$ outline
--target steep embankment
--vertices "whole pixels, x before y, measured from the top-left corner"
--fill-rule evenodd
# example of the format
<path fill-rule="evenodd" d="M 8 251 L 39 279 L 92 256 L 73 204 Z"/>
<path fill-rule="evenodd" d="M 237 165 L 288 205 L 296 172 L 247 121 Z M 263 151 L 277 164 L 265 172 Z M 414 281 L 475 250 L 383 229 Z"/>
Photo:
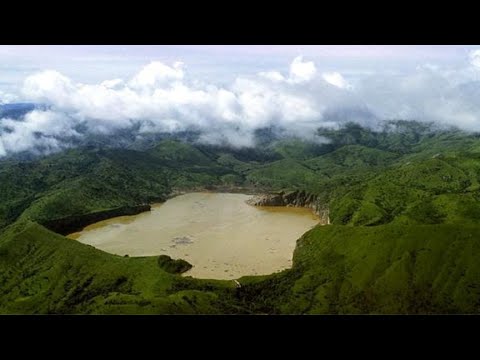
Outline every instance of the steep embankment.
<path fill-rule="evenodd" d="M 137 205 L 135 206 L 128 206 L 107 210 L 72 216 L 56 219 L 47 220 L 41 224 L 48 229 L 59 234 L 65 235 L 82 229 L 86 226 L 99 221 L 119 216 L 134 215 L 151 210 L 151 205 Z"/>
<path fill-rule="evenodd" d="M 329 224 L 329 212 L 328 207 L 321 203 L 317 195 L 300 190 L 286 192 L 282 191 L 273 193 L 257 195 L 247 201 L 248 204 L 255 206 L 284 206 L 303 207 L 312 209 L 313 212 L 319 216 L 321 224 Z"/>

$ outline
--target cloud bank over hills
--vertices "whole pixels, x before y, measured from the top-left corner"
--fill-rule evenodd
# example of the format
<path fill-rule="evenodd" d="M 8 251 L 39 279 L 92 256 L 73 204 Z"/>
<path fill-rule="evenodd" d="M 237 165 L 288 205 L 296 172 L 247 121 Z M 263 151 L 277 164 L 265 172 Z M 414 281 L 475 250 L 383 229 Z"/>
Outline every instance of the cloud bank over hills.
<path fill-rule="evenodd" d="M 285 129 L 289 134 L 316 141 L 323 141 L 314 135 L 317 127 L 338 127 L 342 122 L 355 121 L 370 126 L 376 126 L 386 119 L 400 119 L 426 121 L 448 126 L 453 125 L 469 131 L 480 131 L 480 81 L 475 80 L 480 72 L 480 50 L 473 50 L 463 68 L 454 70 L 429 64 L 418 66 L 415 71 L 407 73 L 372 73 L 352 81 L 338 71 L 322 71 L 321 65 L 298 56 L 293 59 L 287 72 L 273 69 L 252 75 L 239 76 L 227 85 L 219 85 L 214 80 L 207 82 L 190 76 L 187 65 L 179 61 L 168 64 L 157 61 L 150 62 L 129 78 L 106 79 L 96 84 L 80 83 L 54 70 L 45 70 L 26 77 L 21 90 L 21 100 L 46 105 L 15 118 L 2 115 L 0 122 L 0 156 L 22 151 L 52 152 L 67 147 L 93 134 L 110 135 L 122 130 L 135 129 L 135 136 L 152 133 L 194 130 L 201 133 L 199 141 L 221 144 L 226 143 L 238 147 L 254 145 L 254 130 L 270 127 Z M 0 93 L 0 103 L 18 101 L 18 95 Z"/>

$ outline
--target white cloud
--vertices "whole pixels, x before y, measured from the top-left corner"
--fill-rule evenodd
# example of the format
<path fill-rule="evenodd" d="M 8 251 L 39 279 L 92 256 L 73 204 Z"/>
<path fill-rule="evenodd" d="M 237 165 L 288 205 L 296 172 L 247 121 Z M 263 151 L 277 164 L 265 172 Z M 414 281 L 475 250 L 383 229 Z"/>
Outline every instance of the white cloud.
<path fill-rule="evenodd" d="M 51 102 L 59 106 L 67 106 L 72 102 L 71 95 L 75 90 L 75 87 L 69 78 L 68 78 L 56 71 L 52 70 L 47 70 L 25 78 L 23 92 L 26 97 L 42 102 Z"/>
<path fill-rule="evenodd" d="M 183 64 L 179 63 L 170 66 L 157 62 L 153 62 L 144 67 L 129 81 L 118 79 L 104 81 L 98 85 L 76 83 L 55 71 L 45 71 L 29 77 L 25 80 L 23 92 L 33 101 L 49 103 L 56 110 L 67 113 L 77 121 L 83 121 L 92 132 L 108 133 L 116 129 L 129 127 L 134 122 L 149 121 L 141 127 L 143 131 L 177 131 L 192 127 L 207 129 L 221 128 L 226 131 L 223 125 L 233 124 L 243 136 L 246 131 L 252 132 L 256 128 L 273 124 L 287 126 L 294 123 L 311 124 L 319 120 L 326 104 L 312 101 L 299 79 L 305 80 L 314 74 L 309 63 L 303 63 L 299 57 L 292 62 L 292 73 L 296 82 L 287 81 L 279 72 L 270 72 L 251 79 L 239 77 L 230 87 L 219 87 L 209 84 L 205 84 L 187 79 L 183 70 Z"/>
<path fill-rule="evenodd" d="M 371 125 L 378 119 L 392 119 L 397 118 L 423 120 L 456 125 L 469 130 L 480 130 L 480 82 L 473 77 L 474 69 L 449 71 L 432 64 L 417 67 L 415 71 L 406 74 L 390 73 L 367 75 L 357 80 L 354 88 L 341 73 L 335 71 L 317 72 L 315 64 L 298 56 L 291 62 L 288 74 L 272 71 L 261 72 L 253 76 L 239 76 L 229 85 L 220 86 L 190 77 L 182 63 L 165 64 L 157 61 L 149 63 L 130 79 L 112 79 L 93 84 L 78 83 L 56 71 L 48 70 L 26 77 L 23 90 L 26 100 L 48 104 L 51 109 L 43 112 L 36 109 L 21 121 L 0 118 L 0 157 L 7 152 L 20 151 L 42 146 L 52 151 L 66 146 L 61 137 L 81 137 L 74 129 L 80 124 L 91 133 L 110 134 L 119 129 L 125 129 L 139 123 L 141 132 L 179 131 L 191 128 L 203 130 L 202 140 L 215 143 L 228 142 L 236 146 L 252 146 L 254 129 L 274 125 L 288 129 L 289 134 L 311 138 L 318 126 L 334 126 L 342 121 L 356 120 Z"/>
<path fill-rule="evenodd" d="M 284 76 L 280 73 L 276 71 L 269 71 L 267 72 L 261 72 L 260 71 L 259 76 L 263 77 L 272 81 L 283 81 L 285 80 Z"/>
<path fill-rule="evenodd" d="M 477 50 L 472 50 L 469 54 L 470 59 L 470 63 L 474 66 L 480 68 L 480 49 L 475 49 Z"/>
<path fill-rule="evenodd" d="M 344 79 L 344 78 L 340 73 L 336 72 L 327 72 L 322 74 L 322 78 L 329 83 L 337 87 L 344 89 L 349 89 L 353 87 Z"/>
<path fill-rule="evenodd" d="M 289 80 L 294 83 L 298 83 L 308 81 L 314 77 L 316 73 L 316 69 L 315 65 L 312 61 L 304 62 L 302 56 L 297 56 L 293 61 L 290 66 L 290 76 Z"/>
<path fill-rule="evenodd" d="M 168 84 L 174 81 L 179 81 L 183 79 L 184 75 L 182 62 L 175 62 L 172 67 L 166 65 L 160 62 L 156 61 L 152 62 L 146 66 L 130 81 L 130 87 L 137 89 L 149 89 Z"/>
<path fill-rule="evenodd" d="M 120 79 L 116 78 L 118 79 L 107 80 L 103 81 L 100 85 L 110 89 L 119 89 L 124 83 L 123 79 Z"/>
<path fill-rule="evenodd" d="M 81 136 L 73 128 L 74 122 L 66 116 L 52 111 L 42 111 L 34 110 L 25 115 L 22 121 L 5 118 L 0 120 L 0 155 L 4 155 L 8 152 L 19 152 L 41 148 L 41 152 L 48 153 L 66 147 L 68 143 L 68 138 Z M 58 138 L 65 139 L 64 142 Z"/>
<path fill-rule="evenodd" d="M 445 72 L 435 70 L 431 68 L 417 68 L 416 72 L 404 75 L 390 76 L 384 76 L 376 75 L 362 81 L 356 90 L 358 94 L 380 119 L 400 118 L 410 120 L 429 121 L 449 126 L 453 125 L 466 130 L 480 131 L 480 104 L 477 97 L 480 93 L 480 81 L 469 81 L 459 84 Z"/>
<path fill-rule="evenodd" d="M 5 92 L 0 90 L 0 105 L 11 103 L 18 101 L 18 96 L 14 95 L 15 94 L 7 93 Z M 1 153 L 1 149 L 0 147 L 0 151 Z"/>
<path fill-rule="evenodd" d="M 429 63 L 425 63 L 425 64 L 418 65 L 416 68 L 416 70 L 429 70 L 435 72 L 439 71 L 441 69 L 439 65 Z"/>

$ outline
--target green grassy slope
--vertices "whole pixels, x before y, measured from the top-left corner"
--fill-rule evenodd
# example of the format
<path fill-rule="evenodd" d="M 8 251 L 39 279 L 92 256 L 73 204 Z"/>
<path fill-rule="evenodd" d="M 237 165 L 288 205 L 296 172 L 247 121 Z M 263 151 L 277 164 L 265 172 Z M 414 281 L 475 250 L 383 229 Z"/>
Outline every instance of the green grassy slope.
<path fill-rule="evenodd" d="M 87 313 L 91 314 L 98 313 L 108 314 L 115 313 L 213 313 L 239 311 L 223 302 L 219 294 L 226 291 L 233 291 L 234 283 L 227 281 L 206 281 L 184 278 L 166 272 L 160 267 L 156 257 L 128 258 L 109 254 L 51 232 L 35 223 L 16 224 L 5 231 L 0 242 L 0 313 Z M 202 290 L 180 290 L 192 286 Z M 216 292 L 205 290 L 214 287 Z"/>
<path fill-rule="evenodd" d="M 235 172 L 206 157 L 191 145 L 167 140 L 148 152 L 142 152 L 130 150 L 72 150 L 33 162 L 17 163 L 0 166 L 0 227 L 6 226 L 20 217 L 37 221 L 60 218 L 65 216 L 82 214 L 124 206 L 128 206 L 162 200 L 174 189 L 186 189 L 224 183 L 227 175 L 235 176 Z"/>
<path fill-rule="evenodd" d="M 146 152 L 128 150 L 72 150 L 31 162 L 0 162 L 0 313 L 391 313 L 479 313 L 480 269 L 475 260 L 480 254 L 480 137 L 456 131 L 434 130 L 424 124 L 400 121 L 387 124 L 389 131 L 372 131 L 351 123 L 338 130 L 319 129 L 319 134 L 330 139 L 329 144 L 315 145 L 295 140 L 275 141 L 253 150 L 244 151 L 164 140 Z M 53 233 L 34 222 L 160 200 L 175 189 L 195 189 L 212 185 L 238 185 L 276 190 L 302 189 L 316 194 L 330 209 L 331 226 L 319 226 L 303 236 L 295 251 L 293 268 L 270 276 L 241 278 L 242 288 L 236 289 L 232 282 L 189 279 L 165 271 L 159 266 L 158 257 L 126 258 L 108 254 Z M 167 269 L 187 266 L 179 261 Z"/>
<path fill-rule="evenodd" d="M 244 305 L 250 304 L 252 310 L 273 313 L 310 313 L 315 314 L 336 313 L 381 313 L 385 314 L 408 313 L 478 313 L 480 309 L 480 264 L 476 259 L 480 249 L 480 225 L 437 225 L 403 226 L 390 224 L 374 227 L 323 226 L 313 229 L 300 239 L 295 252 L 293 268 L 281 274 L 260 280 L 246 279 L 251 285 L 244 288 L 241 298 Z"/>

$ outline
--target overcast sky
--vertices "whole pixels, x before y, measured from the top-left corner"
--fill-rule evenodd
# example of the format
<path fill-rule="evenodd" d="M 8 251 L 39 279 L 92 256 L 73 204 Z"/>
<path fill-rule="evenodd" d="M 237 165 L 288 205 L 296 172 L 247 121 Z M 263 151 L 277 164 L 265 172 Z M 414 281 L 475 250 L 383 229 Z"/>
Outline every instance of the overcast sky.
<path fill-rule="evenodd" d="M 480 46 L 246 46 L 40 46 L 0 46 L 0 103 L 27 101 L 50 105 L 48 110 L 34 110 L 19 121 L 6 118 L 0 119 L 0 156 L 40 145 L 56 150 L 63 147 L 61 137 L 83 137 L 77 131 L 80 125 L 91 133 L 107 134 L 141 123 L 140 132 L 177 131 L 192 128 L 203 130 L 206 143 L 227 141 L 236 146 L 251 146 L 254 129 L 278 124 L 294 135 L 309 137 L 320 126 L 336 126 L 342 121 L 351 120 L 370 125 L 389 119 L 433 121 L 443 125 L 454 125 L 466 130 L 480 131 Z"/>
<path fill-rule="evenodd" d="M 271 70 L 286 71 L 293 58 L 302 54 L 306 60 L 314 61 L 319 71 L 335 71 L 340 73 L 348 80 L 353 80 L 360 76 L 373 73 L 406 72 L 413 71 L 417 66 L 429 63 L 450 68 L 463 68 L 469 63 L 469 53 L 478 46 L 350 46 L 344 45 L 308 46 L 290 45 L 286 46 L 254 45 L 224 45 L 137 46 L 44 46 L 0 46 L 0 90 L 18 94 L 25 77 L 42 70 L 51 69 L 58 71 L 76 81 L 84 83 L 95 83 L 112 78 L 128 78 L 135 74 L 141 67 L 153 61 L 168 63 L 183 61 L 190 76 L 212 82 L 227 83 L 240 75 L 254 74 L 258 72 Z"/>

